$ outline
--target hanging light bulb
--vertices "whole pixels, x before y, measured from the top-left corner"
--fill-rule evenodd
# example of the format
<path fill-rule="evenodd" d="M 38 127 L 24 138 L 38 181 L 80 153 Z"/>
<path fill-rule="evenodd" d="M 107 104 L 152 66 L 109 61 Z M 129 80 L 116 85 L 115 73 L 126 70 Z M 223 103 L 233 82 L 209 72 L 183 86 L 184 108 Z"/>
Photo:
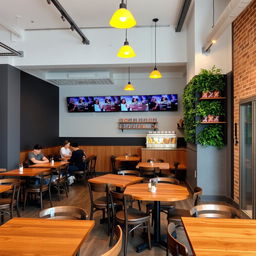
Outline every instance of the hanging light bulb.
<path fill-rule="evenodd" d="M 154 18 L 153 21 L 154 23 L 155 21 L 155 65 L 154 70 L 150 73 L 149 77 L 152 79 L 157 79 L 162 78 L 162 76 L 159 70 L 157 69 L 156 64 L 156 24 L 159 19 L 158 18 Z"/>
<path fill-rule="evenodd" d="M 132 58 L 136 56 L 136 54 L 133 49 L 129 44 L 128 40 L 127 39 L 127 28 L 126 30 L 126 36 L 125 40 L 124 45 L 120 48 L 118 53 L 117 56 L 121 58 Z"/>
<path fill-rule="evenodd" d="M 129 80 L 127 84 L 126 85 L 123 90 L 130 91 L 136 90 L 135 89 L 135 87 L 131 84 L 130 79 L 130 65 L 128 68 L 128 80 Z"/>
<path fill-rule="evenodd" d="M 122 1 L 120 4 L 119 9 L 115 11 L 115 12 L 112 16 L 109 23 L 111 27 L 123 29 L 128 28 L 134 27 L 136 25 L 136 21 L 134 17 L 131 12 L 127 9 L 127 1 L 125 5 L 124 0 L 122 0 Z"/>

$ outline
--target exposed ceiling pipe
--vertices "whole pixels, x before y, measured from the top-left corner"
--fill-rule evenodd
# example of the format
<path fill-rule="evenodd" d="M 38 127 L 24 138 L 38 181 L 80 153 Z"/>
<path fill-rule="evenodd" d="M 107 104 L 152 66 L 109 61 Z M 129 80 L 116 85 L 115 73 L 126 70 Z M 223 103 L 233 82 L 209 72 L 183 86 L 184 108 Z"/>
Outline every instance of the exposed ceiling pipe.
<path fill-rule="evenodd" d="M 240 14 L 250 3 L 253 0 L 231 0 L 217 21 L 215 25 L 212 30 L 208 36 L 204 45 L 202 49 L 203 53 L 209 52 L 209 51 L 211 47 L 222 34 L 225 30 Z"/>
<path fill-rule="evenodd" d="M 24 52 L 22 51 L 17 51 L 14 49 L 8 46 L 1 42 L 0 43 L 0 47 L 1 47 L 9 51 L 10 52 L 4 53 L 0 53 L 0 56 L 17 56 L 22 57 L 24 56 Z"/>
<path fill-rule="evenodd" d="M 59 0 L 47 0 L 47 2 L 48 4 L 53 3 L 56 8 L 57 8 L 61 15 L 61 18 L 64 22 L 65 20 L 70 24 L 70 28 L 72 31 L 74 30 L 79 34 L 82 39 L 82 43 L 85 44 L 89 45 L 90 43 L 90 42 L 87 38 L 83 33 L 81 30 L 74 21 L 69 15 L 63 7 L 58 1 Z"/>
<path fill-rule="evenodd" d="M 192 0 L 184 0 L 183 6 L 180 13 L 177 25 L 175 29 L 175 32 L 181 32 L 182 28 L 188 12 Z"/>

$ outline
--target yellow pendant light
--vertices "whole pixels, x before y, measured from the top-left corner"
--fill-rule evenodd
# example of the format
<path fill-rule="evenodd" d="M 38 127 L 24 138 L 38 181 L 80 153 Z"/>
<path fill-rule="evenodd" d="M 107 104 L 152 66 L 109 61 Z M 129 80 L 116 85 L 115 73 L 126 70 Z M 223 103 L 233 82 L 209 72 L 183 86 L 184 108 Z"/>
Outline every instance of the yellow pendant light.
<path fill-rule="evenodd" d="M 130 91 L 131 91 L 135 90 L 135 87 L 131 84 L 130 79 L 130 65 L 128 68 L 128 78 L 129 80 L 127 85 L 126 83 L 126 85 L 123 89 L 123 90 Z"/>
<path fill-rule="evenodd" d="M 118 53 L 117 56 L 121 58 L 132 58 L 136 56 L 136 54 L 133 49 L 129 44 L 128 40 L 127 39 L 127 30 L 126 28 L 125 36 L 126 36 L 125 40 L 124 45 L 120 48 Z"/>
<path fill-rule="evenodd" d="M 155 65 L 154 70 L 150 73 L 149 78 L 153 79 L 157 79 L 162 78 L 162 76 L 159 70 L 157 69 L 156 64 L 156 23 L 157 23 L 159 19 L 158 18 L 154 18 L 153 21 L 154 23 L 155 21 Z"/>
<path fill-rule="evenodd" d="M 136 25 L 136 21 L 134 17 L 131 12 L 127 9 L 127 4 L 124 3 L 124 0 L 121 1 L 119 8 L 112 16 L 109 23 L 111 27 L 123 29 L 128 28 L 134 27 Z"/>

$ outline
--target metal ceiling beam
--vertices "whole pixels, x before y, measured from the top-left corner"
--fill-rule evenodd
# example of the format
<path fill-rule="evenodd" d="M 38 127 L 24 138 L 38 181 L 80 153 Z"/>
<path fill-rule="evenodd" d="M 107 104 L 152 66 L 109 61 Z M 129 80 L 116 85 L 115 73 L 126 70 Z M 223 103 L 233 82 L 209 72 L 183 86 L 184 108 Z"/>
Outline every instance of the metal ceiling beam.
<path fill-rule="evenodd" d="M 81 30 L 74 21 L 69 15 L 63 7 L 59 2 L 58 0 L 47 0 L 48 5 L 49 4 L 53 3 L 56 8 L 57 8 L 61 15 L 61 17 L 63 21 L 67 20 L 68 21 L 70 25 L 70 29 L 73 31 L 74 30 L 79 34 L 82 39 L 82 43 L 85 44 L 89 45 L 90 43 L 90 42 L 87 38 L 83 33 Z"/>
<path fill-rule="evenodd" d="M 0 53 L 0 56 L 17 56 L 22 57 L 24 56 L 24 52 L 22 51 L 17 51 L 14 49 L 8 46 L 1 42 L 0 43 L 0 47 L 1 47 L 9 51 L 10 52 L 4 53 Z"/>
<path fill-rule="evenodd" d="M 184 0 L 183 7 L 182 7 L 180 15 L 178 21 L 177 25 L 175 29 L 176 32 L 181 32 L 181 30 L 182 28 L 187 15 L 191 2 L 191 0 Z"/>

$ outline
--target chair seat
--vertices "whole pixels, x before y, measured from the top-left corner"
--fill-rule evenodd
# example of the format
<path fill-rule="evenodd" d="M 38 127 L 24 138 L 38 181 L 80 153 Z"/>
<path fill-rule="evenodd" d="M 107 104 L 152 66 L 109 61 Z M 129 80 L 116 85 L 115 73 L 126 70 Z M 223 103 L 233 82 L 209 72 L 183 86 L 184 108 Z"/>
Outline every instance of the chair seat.
<path fill-rule="evenodd" d="M 133 208 L 129 208 L 128 211 L 128 222 L 135 222 L 139 221 L 140 222 L 144 220 L 145 221 L 147 221 L 150 217 L 149 215 L 143 212 L 138 210 L 138 209 Z M 124 215 L 124 211 L 120 211 L 116 213 L 116 217 L 118 222 L 124 223 L 125 219 Z"/>
<path fill-rule="evenodd" d="M 174 208 L 168 212 L 168 220 L 180 220 L 182 216 L 183 217 L 191 217 L 190 211 L 185 209 L 180 209 Z"/>
<path fill-rule="evenodd" d="M 30 186 L 26 187 L 26 191 L 29 192 L 40 192 L 40 185 L 31 185 L 33 186 L 29 185 Z M 42 192 L 44 192 L 48 190 L 48 185 L 43 185 L 42 188 Z"/>

